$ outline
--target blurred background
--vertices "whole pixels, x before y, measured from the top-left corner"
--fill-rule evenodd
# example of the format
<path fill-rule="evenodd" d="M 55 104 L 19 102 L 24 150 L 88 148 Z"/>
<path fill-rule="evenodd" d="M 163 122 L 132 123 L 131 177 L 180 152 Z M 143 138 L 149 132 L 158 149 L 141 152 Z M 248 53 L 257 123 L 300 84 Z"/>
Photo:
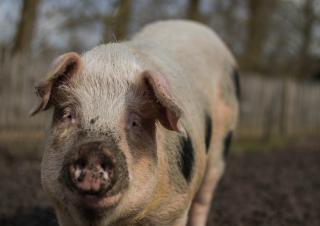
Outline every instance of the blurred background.
<path fill-rule="evenodd" d="M 43 132 L 49 119 L 50 111 L 30 119 L 28 113 L 36 102 L 33 87 L 40 78 L 44 77 L 51 62 L 57 55 L 70 51 L 83 52 L 101 43 L 120 41 L 127 39 L 144 25 L 153 21 L 168 19 L 181 18 L 199 21 L 213 28 L 231 49 L 240 65 L 242 93 L 240 120 L 226 174 L 218 190 L 209 224 L 224 225 L 320 225 L 320 181 L 317 174 L 320 168 L 320 0 L 121 0 L 0 0 L 0 175 L 2 179 L 0 186 L 0 225 L 56 225 L 55 218 L 40 187 L 39 176 L 39 164 L 42 154 Z"/>

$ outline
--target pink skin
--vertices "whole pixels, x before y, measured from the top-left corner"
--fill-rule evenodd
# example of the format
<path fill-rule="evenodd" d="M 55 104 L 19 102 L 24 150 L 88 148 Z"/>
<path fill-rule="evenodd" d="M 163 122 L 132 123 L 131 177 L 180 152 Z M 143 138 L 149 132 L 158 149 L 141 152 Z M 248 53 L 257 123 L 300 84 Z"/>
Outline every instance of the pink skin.
<path fill-rule="evenodd" d="M 86 195 L 83 200 L 84 204 L 91 208 L 98 209 L 110 207 L 115 205 L 119 202 L 122 195 L 123 194 L 119 193 L 117 195 L 99 198 L 95 196 L 90 195 Z"/>
<path fill-rule="evenodd" d="M 165 108 L 166 115 L 165 116 L 166 120 L 165 121 L 160 119 L 161 124 L 168 129 L 174 131 L 181 132 L 179 128 L 178 127 L 178 121 L 181 115 L 181 111 L 179 107 L 175 104 L 175 100 L 174 99 L 171 95 L 170 86 L 169 82 L 166 77 L 156 72 L 144 71 L 143 74 L 144 77 L 149 83 L 152 86 L 155 93 L 159 101 Z"/>
<path fill-rule="evenodd" d="M 95 176 L 92 172 L 85 170 L 83 170 L 85 174 L 85 177 L 82 182 L 77 182 L 77 186 L 80 190 L 89 191 L 99 191 L 101 187 L 103 182 L 108 183 L 109 183 L 109 176 L 108 172 L 100 171 L 99 173 L 103 175 L 102 178 L 99 178 Z M 81 173 L 77 173 L 79 174 L 75 176 L 76 181 L 80 176 Z M 79 170 L 80 172 L 80 169 L 76 169 L 75 172 L 76 174 Z"/>
<path fill-rule="evenodd" d="M 211 203 L 214 193 L 216 187 L 223 173 L 224 169 L 224 162 L 222 159 L 223 147 L 224 149 L 223 140 L 229 130 L 225 128 L 229 121 L 230 123 L 236 116 L 234 111 L 226 104 L 222 98 L 218 98 L 223 95 L 221 95 L 221 89 L 219 85 L 216 88 L 217 95 L 215 95 L 216 98 L 214 102 L 216 105 L 216 109 L 218 109 L 213 116 L 213 118 L 215 125 L 213 132 L 212 140 L 210 145 L 210 149 L 208 153 L 208 164 L 206 172 L 201 186 L 195 198 L 190 211 L 190 218 L 187 226 L 205 226 L 207 221 L 207 217 L 209 212 Z"/>
<path fill-rule="evenodd" d="M 188 224 L 188 226 L 205 226 L 207 221 L 207 217 L 210 209 L 211 201 L 213 196 L 213 192 L 222 174 L 222 172 L 220 172 L 212 167 L 206 174 L 202 185 L 196 196 L 196 197 L 192 205 L 192 207 L 190 211 L 190 218 Z"/>
<path fill-rule="evenodd" d="M 81 206 L 84 205 L 90 208 L 97 209 L 103 209 L 116 206 L 120 201 L 122 197 L 123 194 L 120 192 L 115 195 L 111 196 L 107 196 L 99 197 L 91 195 L 80 195 L 71 191 L 67 189 L 64 190 L 66 197 L 67 197 L 74 203 Z"/>
<path fill-rule="evenodd" d="M 73 183 L 74 183 L 79 190 L 84 192 L 88 191 L 93 192 L 100 192 L 98 191 L 105 188 L 102 187 L 106 187 L 110 185 L 113 174 L 112 169 L 103 169 L 98 165 L 93 169 L 84 168 L 77 164 L 72 164 L 69 168 Z M 120 199 L 122 193 L 119 193 L 113 196 L 99 196 L 87 194 L 77 194 L 73 192 L 71 197 L 78 202 L 83 203 L 87 206 L 91 208 L 104 208 L 115 205 Z"/>

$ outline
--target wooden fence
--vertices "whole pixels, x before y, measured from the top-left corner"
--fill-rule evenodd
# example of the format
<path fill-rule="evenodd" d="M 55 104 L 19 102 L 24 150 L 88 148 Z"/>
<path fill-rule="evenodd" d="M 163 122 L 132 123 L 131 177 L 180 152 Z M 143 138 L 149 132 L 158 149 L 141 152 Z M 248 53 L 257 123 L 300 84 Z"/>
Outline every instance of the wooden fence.
<path fill-rule="evenodd" d="M 283 136 L 299 136 L 318 135 L 320 138 L 320 84 L 289 80 L 273 79 L 268 79 L 261 76 L 243 75 L 241 80 L 242 90 L 241 112 L 238 129 L 238 134 L 245 136 L 251 136 L 267 138 L 275 134 Z M 32 118 L 27 115 L 36 102 L 33 87 L 37 80 L 43 76 L 49 63 L 44 59 L 40 60 L 24 59 L 9 59 L 5 57 L 0 60 L 0 131 L 9 130 L 36 130 L 43 129 L 45 123 L 46 113 Z"/>
<path fill-rule="evenodd" d="M 259 136 L 268 139 L 271 135 L 290 136 L 320 136 L 320 83 L 316 83 L 296 81 L 288 79 L 269 79 L 256 76 L 244 76 L 242 79 L 242 91 L 241 114 L 239 124 L 239 130 L 240 134 L 248 136 Z"/>

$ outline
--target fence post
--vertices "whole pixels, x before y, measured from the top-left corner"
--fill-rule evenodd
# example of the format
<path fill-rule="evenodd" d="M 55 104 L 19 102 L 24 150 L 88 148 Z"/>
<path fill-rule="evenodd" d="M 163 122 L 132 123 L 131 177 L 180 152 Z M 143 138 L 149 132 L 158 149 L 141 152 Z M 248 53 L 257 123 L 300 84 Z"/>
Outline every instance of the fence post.
<path fill-rule="evenodd" d="M 280 110 L 279 115 L 280 113 L 279 122 L 279 130 L 280 134 L 282 137 L 286 137 L 287 136 L 288 118 L 287 120 L 288 114 L 287 116 L 288 110 L 288 81 L 287 79 L 283 79 L 281 80 L 280 103 Z"/>

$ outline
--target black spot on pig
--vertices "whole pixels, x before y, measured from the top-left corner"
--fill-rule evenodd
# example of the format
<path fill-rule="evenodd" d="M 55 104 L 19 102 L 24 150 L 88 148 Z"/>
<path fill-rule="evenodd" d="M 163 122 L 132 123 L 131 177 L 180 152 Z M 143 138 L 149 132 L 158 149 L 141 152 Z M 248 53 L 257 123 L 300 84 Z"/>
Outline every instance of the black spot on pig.
<path fill-rule="evenodd" d="M 187 182 L 190 182 L 191 180 L 192 173 L 194 161 L 194 150 L 192 142 L 189 136 L 185 137 L 180 137 L 181 152 L 180 163 L 180 169 L 184 177 Z"/>
<path fill-rule="evenodd" d="M 206 113 L 205 120 L 205 142 L 206 148 L 206 152 L 207 154 L 209 149 L 212 133 L 212 121 L 211 117 L 207 114 Z"/>
<path fill-rule="evenodd" d="M 90 124 L 94 124 L 99 118 L 99 116 L 98 116 L 94 118 L 93 117 L 90 121 Z"/>
<path fill-rule="evenodd" d="M 224 139 L 224 153 L 223 151 L 224 159 L 226 159 L 229 155 L 229 151 L 233 135 L 233 133 L 231 130 Z"/>

